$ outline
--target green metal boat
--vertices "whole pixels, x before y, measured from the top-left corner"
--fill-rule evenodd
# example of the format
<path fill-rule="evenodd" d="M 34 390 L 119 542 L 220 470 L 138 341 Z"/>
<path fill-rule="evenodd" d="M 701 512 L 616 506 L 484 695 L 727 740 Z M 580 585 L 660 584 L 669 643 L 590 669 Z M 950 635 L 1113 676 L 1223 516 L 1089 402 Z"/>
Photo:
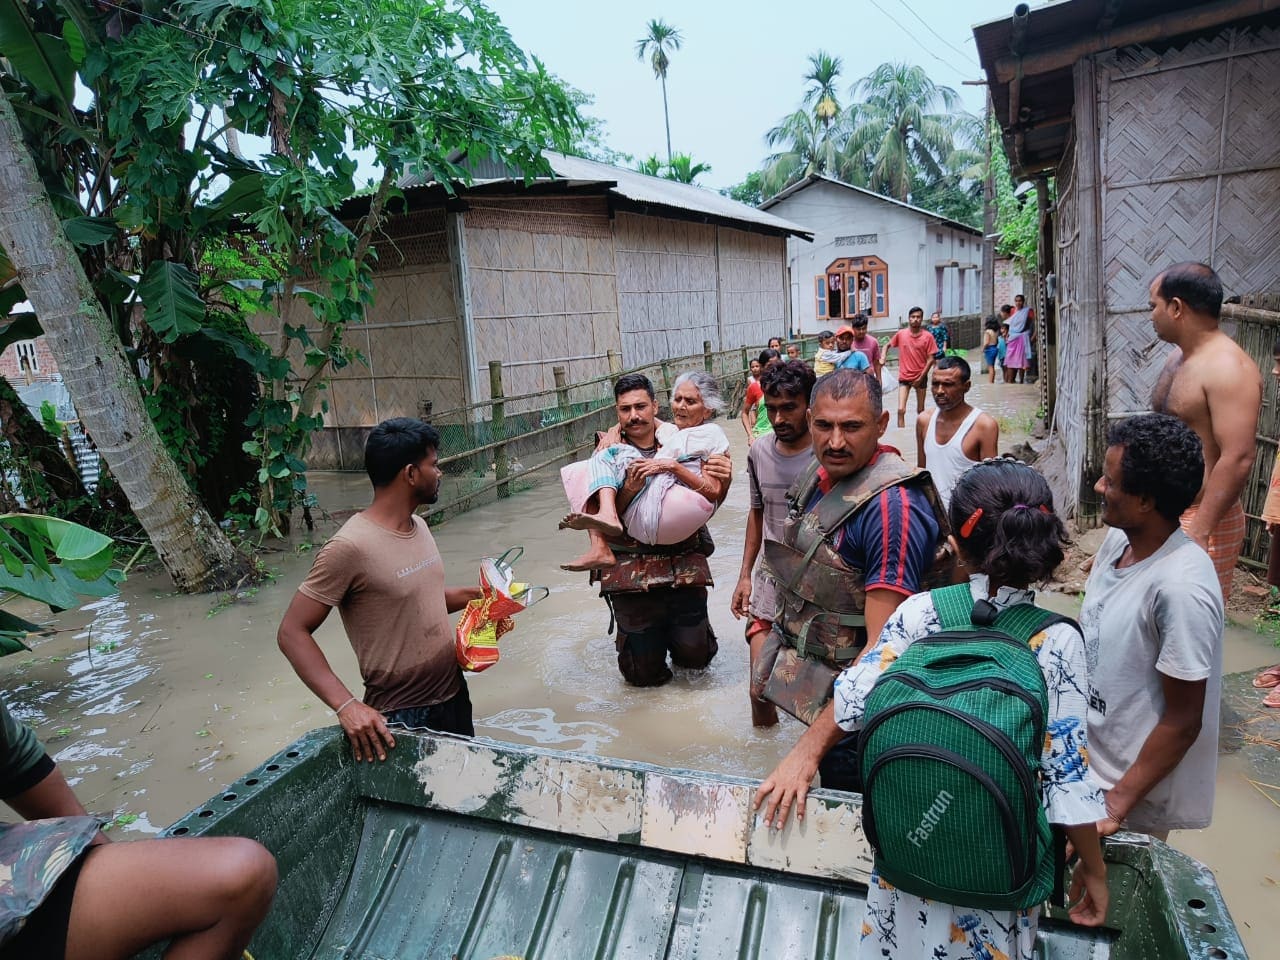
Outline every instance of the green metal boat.
<path fill-rule="evenodd" d="M 860 825 L 859 797 L 820 791 L 810 794 L 804 825 L 765 830 L 750 808 L 755 781 L 449 736 L 400 732 L 386 763 L 356 764 L 339 727 L 313 731 L 167 830 L 167 835 L 246 835 L 261 841 L 277 856 L 281 881 L 274 907 L 249 948 L 256 960 L 489 960 L 503 956 L 532 960 L 839 960 L 856 954 L 870 854 Z M 1108 927 L 1084 930 L 1050 916 L 1041 923 L 1042 957 L 1165 960 L 1247 957 L 1209 868 L 1155 840 L 1123 834 L 1107 846 L 1113 897 Z"/>

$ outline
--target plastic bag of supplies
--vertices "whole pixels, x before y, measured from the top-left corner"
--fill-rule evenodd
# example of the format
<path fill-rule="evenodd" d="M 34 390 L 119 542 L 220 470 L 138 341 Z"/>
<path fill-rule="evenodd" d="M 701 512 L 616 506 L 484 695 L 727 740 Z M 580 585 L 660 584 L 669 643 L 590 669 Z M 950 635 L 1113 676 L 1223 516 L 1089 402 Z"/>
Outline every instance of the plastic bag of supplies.
<path fill-rule="evenodd" d="M 514 581 L 512 564 L 523 554 L 523 547 L 512 547 L 497 558 L 483 558 L 480 563 L 479 582 L 482 594 L 480 598 L 469 601 L 460 618 L 455 632 L 455 646 L 458 663 L 465 671 L 482 672 L 499 660 L 498 640 L 515 626 L 511 617 L 549 595 L 548 588 Z"/>

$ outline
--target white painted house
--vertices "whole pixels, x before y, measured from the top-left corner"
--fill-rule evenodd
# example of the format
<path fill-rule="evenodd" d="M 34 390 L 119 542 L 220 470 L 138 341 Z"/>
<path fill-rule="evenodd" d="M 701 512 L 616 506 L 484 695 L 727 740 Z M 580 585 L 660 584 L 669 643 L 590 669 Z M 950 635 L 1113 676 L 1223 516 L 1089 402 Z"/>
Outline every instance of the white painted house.
<path fill-rule="evenodd" d="M 762 209 L 790 221 L 804 223 L 815 235 L 812 243 L 791 236 L 787 240 L 792 324 L 797 333 L 812 334 L 825 328 L 836 329 L 857 312 L 868 314 L 872 332 L 890 332 L 905 324 L 910 307 L 921 306 L 927 316 L 936 310 L 949 317 L 979 312 L 981 303 L 981 232 L 962 223 L 824 175 L 811 174 L 760 205 Z"/>

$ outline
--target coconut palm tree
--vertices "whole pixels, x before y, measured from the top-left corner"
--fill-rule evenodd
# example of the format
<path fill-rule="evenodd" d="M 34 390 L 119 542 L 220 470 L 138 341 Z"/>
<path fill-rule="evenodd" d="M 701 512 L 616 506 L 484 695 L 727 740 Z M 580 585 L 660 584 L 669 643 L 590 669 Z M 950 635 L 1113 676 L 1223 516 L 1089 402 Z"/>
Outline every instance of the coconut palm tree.
<path fill-rule="evenodd" d="M 814 173 L 825 174 L 859 186 L 866 184 L 865 170 L 861 164 L 852 161 L 846 148 L 848 135 L 847 111 L 840 111 L 829 125 L 809 110 L 801 107 L 765 133 L 767 145 L 780 149 L 766 159 L 759 180 L 765 197 L 771 196 L 795 181 Z"/>
<path fill-rule="evenodd" d="M 870 161 L 869 184 L 874 190 L 904 201 L 909 198 L 914 176 L 921 176 L 930 181 L 943 178 L 945 162 L 954 148 L 955 113 L 959 98 L 952 89 L 935 84 L 921 67 L 898 63 L 884 63 L 853 85 L 851 95 L 861 99 L 851 125 L 848 148 L 853 154 L 866 156 Z"/>
<path fill-rule="evenodd" d="M 842 59 L 828 54 L 820 49 L 817 53 L 809 55 L 809 69 L 805 74 L 803 79 L 807 85 L 803 100 L 804 104 L 812 107 L 815 117 L 828 129 L 837 118 L 841 109 L 838 99 L 836 83 L 842 69 Z"/>
<path fill-rule="evenodd" d="M 643 61 L 647 56 L 655 76 L 660 79 L 662 87 L 668 158 L 669 167 L 673 158 L 671 142 L 666 82 L 669 60 L 669 53 L 680 49 L 683 39 L 679 30 L 658 19 L 649 20 L 646 28 L 647 34 L 635 43 L 637 59 Z"/>

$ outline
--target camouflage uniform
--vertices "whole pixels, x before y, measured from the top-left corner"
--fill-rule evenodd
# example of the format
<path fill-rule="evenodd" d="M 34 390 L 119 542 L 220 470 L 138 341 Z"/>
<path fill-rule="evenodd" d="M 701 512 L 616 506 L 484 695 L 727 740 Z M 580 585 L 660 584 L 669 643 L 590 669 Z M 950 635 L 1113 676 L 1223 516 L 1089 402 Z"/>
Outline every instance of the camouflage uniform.
<path fill-rule="evenodd" d="M 13 824 L 0 824 L 0 946 L 12 939 L 22 928 L 27 918 L 48 896 L 62 876 L 78 859 L 100 828 L 99 821 L 92 817 L 80 816 L 49 819 Z M 36 786 L 54 770 L 54 765 L 32 731 L 12 717 L 6 707 L 0 702 L 0 799 L 8 800 Z"/>
<path fill-rule="evenodd" d="M 950 582 L 952 561 L 945 545 L 950 526 L 927 471 L 910 468 L 896 453 L 882 451 L 871 464 L 833 485 L 812 510 L 806 509 L 817 491 L 819 464 L 815 460 L 788 491 L 789 512 L 778 541 L 764 542 L 764 573 L 777 587 L 777 612 L 774 625 L 753 667 L 752 686 L 781 709 L 810 725 L 831 699 L 835 677 L 857 657 L 867 643 L 865 616 L 865 572 L 850 567 L 833 544 L 834 535 L 882 492 L 894 486 L 915 487 L 925 495 L 939 529 L 936 551 L 929 574 L 921 578 L 920 590 Z M 853 778 L 853 734 L 828 754 L 820 768 L 823 786 L 853 790 L 861 788 Z"/>
<path fill-rule="evenodd" d="M 614 566 L 593 571 L 592 582 L 600 582 L 601 595 L 609 605 L 617 628 L 616 645 L 619 668 L 626 682 L 639 686 L 656 686 L 666 683 L 673 676 L 667 665 L 668 654 L 676 667 L 706 668 L 719 649 L 709 622 L 707 608 L 707 588 L 713 585 L 707 559 L 715 547 L 705 527 L 687 541 L 671 546 L 646 545 L 626 537 L 609 543 L 619 562 Z"/>

